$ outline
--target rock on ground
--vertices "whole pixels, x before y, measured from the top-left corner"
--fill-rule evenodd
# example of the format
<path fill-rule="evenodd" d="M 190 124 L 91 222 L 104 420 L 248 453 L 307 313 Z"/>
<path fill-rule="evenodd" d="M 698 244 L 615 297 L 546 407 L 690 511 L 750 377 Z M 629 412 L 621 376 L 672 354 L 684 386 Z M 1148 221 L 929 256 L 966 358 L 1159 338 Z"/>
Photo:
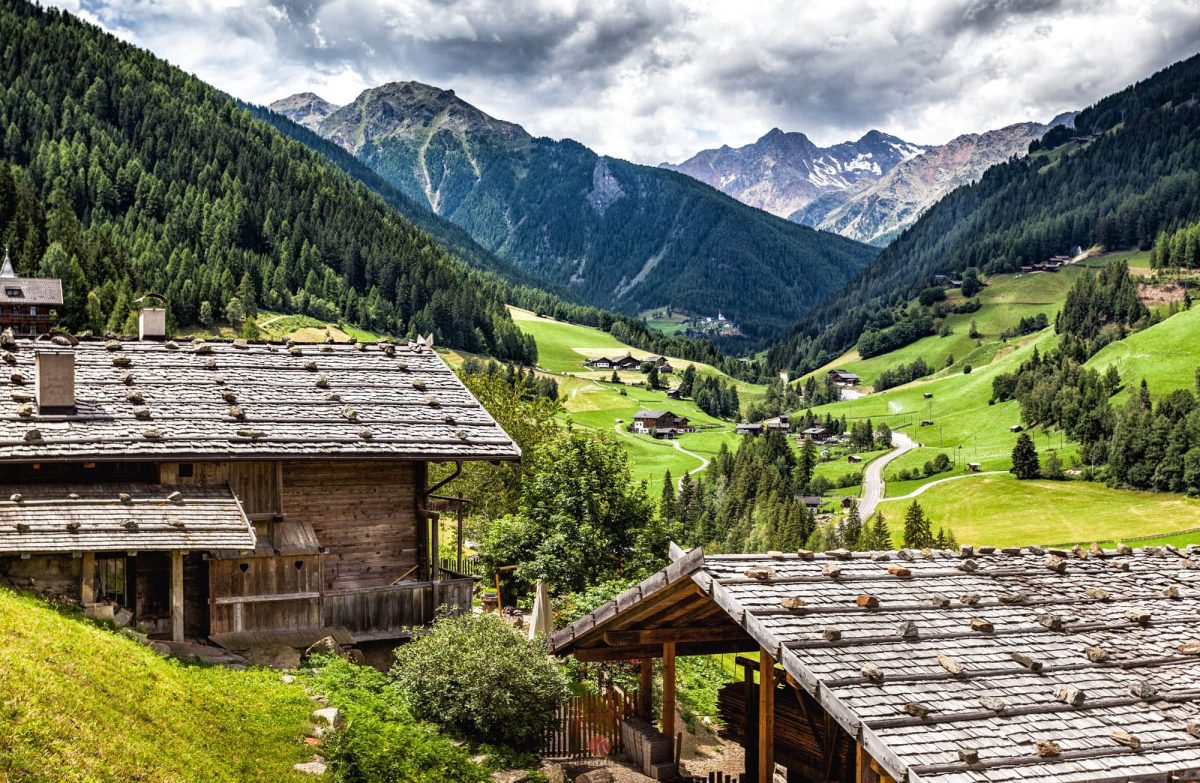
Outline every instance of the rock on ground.
<path fill-rule="evenodd" d="M 294 764 L 294 769 L 299 772 L 311 775 L 324 775 L 328 768 L 322 759 L 317 758 L 308 762 Z"/>

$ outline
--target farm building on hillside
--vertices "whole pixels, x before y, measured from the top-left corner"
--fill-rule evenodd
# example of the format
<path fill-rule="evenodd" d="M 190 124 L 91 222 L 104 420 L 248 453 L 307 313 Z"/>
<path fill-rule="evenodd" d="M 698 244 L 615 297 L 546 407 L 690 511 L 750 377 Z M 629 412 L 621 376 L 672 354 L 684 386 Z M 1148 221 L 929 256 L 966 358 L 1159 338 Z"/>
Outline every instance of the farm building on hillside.
<path fill-rule="evenodd" d="M 634 414 L 630 429 L 631 433 L 648 434 L 654 437 L 671 438 L 678 434 L 692 432 L 694 431 L 686 417 L 678 416 L 670 411 L 648 410 L 643 410 Z"/>
<path fill-rule="evenodd" d="M 822 496 L 808 495 L 810 496 L 797 496 L 797 499 L 801 501 L 806 508 L 814 513 L 819 512 L 823 503 L 824 499 Z"/>
<path fill-rule="evenodd" d="M 319 638 L 331 629 L 356 641 L 397 638 L 431 621 L 438 606 L 469 607 L 473 580 L 439 567 L 436 484 L 431 486 L 429 463 L 475 460 L 516 460 L 521 451 L 427 344 L 285 345 L 163 340 L 161 310 L 142 310 L 143 318 L 156 323 L 142 341 L 77 342 L 72 338 L 20 342 L 5 354 L 12 372 L 3 379 L 13 406 L 0 422 L 0 462 L 5 465 L 0 504 L 0 578 L 132 614 L 132 623 L 175 640 L 279 634 Z"/>
<path fill-rule="evenodd" d="M 853 373 L 837 369 L 829 371 L 828 375 L 831 376 L 835 384 L 843 386 L 857 386 L 860 382 L 860 377 Z"/>
<path fill-rule="evenodd" d="M 756 436 L 762 433 L 763 429 L 762 424 L 746 422 L 747 423 L 738 423 L 735 428 L 735 434 L 742 435 Z"/>
<path fill-rule="evenodd" d="M 641 361 L 634 358 L 628 354 L 618 357 L 600 357 L 584 360 L 584 366 L 594 369 L 599 369 L 634 370 L 640 367 Z"/>
<path fill-rule="evenodd" d="M 764 420 L 762 424 L 766 431 L 773 432 L 787 433 L 790 428 L 788 416 L 785 414 Z"/>
<path fill-rule="evenodd" d="M 815 426 L 804 429 L 800 434 L 801 439 L 810 439 L 816 442 L 824 441 L 830 438 L 832 434 L 829 429 L 823 426 Z"/>
<path fill-rule="evenodd" d="M 16 336 L 32 336 L 49 332 L 57 323 L 57 309 L 63 306 L 62 282 L 55 278 L 25 278 L 17 276 L 6 248 L 0 271 L 0 288 L 2 292 L 0 299 L 0 329 L 11 329 Z"/>
<path fill-rule="evenodd" d="M 662 659 L 662 734 L 675 738 L 675 664 L 678 656 L 738 653 L 746 677 L 721 689 L 718 700 L 725 735 L 744 744 L 748 781 L 775 780 L 776 763 L 787 768 L 787 780 L 871 783 L 1181 783 L 1200 779 L 1200 548 L 1042 550 L 1038 547 L 856 553 L 847 552 L 710 556 L 672 546 L 671 565 L 551 637 L 552 652 L 586 661 L 641 660 L 643 698 L 654 688 L 654 659 Z M 761 686 L 755 672 L 774 672 Z"/>

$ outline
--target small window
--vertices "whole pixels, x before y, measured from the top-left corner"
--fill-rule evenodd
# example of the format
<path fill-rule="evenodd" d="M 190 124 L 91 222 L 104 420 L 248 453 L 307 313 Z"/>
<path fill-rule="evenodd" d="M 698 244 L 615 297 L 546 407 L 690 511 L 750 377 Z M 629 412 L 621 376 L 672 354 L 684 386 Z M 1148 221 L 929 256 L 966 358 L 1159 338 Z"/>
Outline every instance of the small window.
<path fill-rule="evenodd" d="M 38 308 L 35 306 L 31 306 L 29 309 L 29 314 L 33 316 L 39 315 L 38 314 Z"/>
<path fill-rule="evenodd" d="M 194 463 L 179 463 L 178 474 L 179 478 L 190 478 L 194 477 Z"/>
<path fill-rule="evenodd" d="M 23 298 L 24 294 L 22 288 L 12 287 L 6 287 L 5 292 L 6 296 L 10 298 Z"/>
<path fill-rule="evenodd" d="M 126 562 L 124 557 L 97 558 L 96 564 L 97 568 L 98 586 L 97 597 L 102 600 L 112 601 L 119 604 L 124 604 L 126 597 Z"/>
<path fill-rule="evenodd" d="M 22 309 L 18 306 L 12 306 L 11 309 L 11 313 L 14 315 L 19 315 Z"/>

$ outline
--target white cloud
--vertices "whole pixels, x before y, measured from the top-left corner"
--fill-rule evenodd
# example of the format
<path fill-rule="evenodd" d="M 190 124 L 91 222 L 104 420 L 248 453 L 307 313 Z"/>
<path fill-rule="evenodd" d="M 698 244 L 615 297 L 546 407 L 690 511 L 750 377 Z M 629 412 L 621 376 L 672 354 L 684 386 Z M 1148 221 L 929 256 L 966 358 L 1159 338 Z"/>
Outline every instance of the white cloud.
<path fill-rule="evenodd" d="M 1026 120 L 1046 120 L 1060 111 L 1081 107 L 1200 49 L 1200 0 L 912 0 L 847 0 L 822 4 L 758 0 L 687 2 L 672 0 L 537 0 L 510 4 L 481 0 L 58 0 L 54 2 L 150 50 L 236 96 L 261 103 L 308 89 L 336 103 L 348 102 L 362 89 L 389 81 L 416 80 L 447 88 L 496 117 L 521 123 L 534 134 L 575 138 L 601 152 L 648 163 L 681 159 L 706 146 L 747 144 L 773 127 L 806 132 L 817 143 L 830 144 L 878 128 L 916 142 L 938 143 L 957 135 Z"/>

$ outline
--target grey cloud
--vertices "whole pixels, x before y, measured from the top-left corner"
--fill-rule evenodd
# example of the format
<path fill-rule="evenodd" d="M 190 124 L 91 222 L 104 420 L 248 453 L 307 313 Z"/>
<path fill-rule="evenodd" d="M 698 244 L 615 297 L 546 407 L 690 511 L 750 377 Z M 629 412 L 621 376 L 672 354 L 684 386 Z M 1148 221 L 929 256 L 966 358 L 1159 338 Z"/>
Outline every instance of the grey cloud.
<path fill-rule="evenodd" d="M 211 0 L 49 0 L 68 7 L 82 7 L 99 22 L 240 97 L 265 103 L 291 92 L 311 89 L 334 101 L 348 101 L 358 90 L 390 81 L 416 80 L 451 89 L 493 116 L 523 124 L 534 135 L 571 136 L 607 154 L 648 162 L 685 157 L 701 147 L 746 143 L 774 126 L 804 132 L 819 143 L 833 143 L 876 128 L 925 144 L 1081 107 L 1200 48 L 1200 0 L 912 0 L 908 3 L 844 0 L 832 5 L 697 4 L 679 0 L 520 0 L 243 0 L 231 6 Z M 212 49 L 196 46 L 197 40 L 212 40 Z"/>

